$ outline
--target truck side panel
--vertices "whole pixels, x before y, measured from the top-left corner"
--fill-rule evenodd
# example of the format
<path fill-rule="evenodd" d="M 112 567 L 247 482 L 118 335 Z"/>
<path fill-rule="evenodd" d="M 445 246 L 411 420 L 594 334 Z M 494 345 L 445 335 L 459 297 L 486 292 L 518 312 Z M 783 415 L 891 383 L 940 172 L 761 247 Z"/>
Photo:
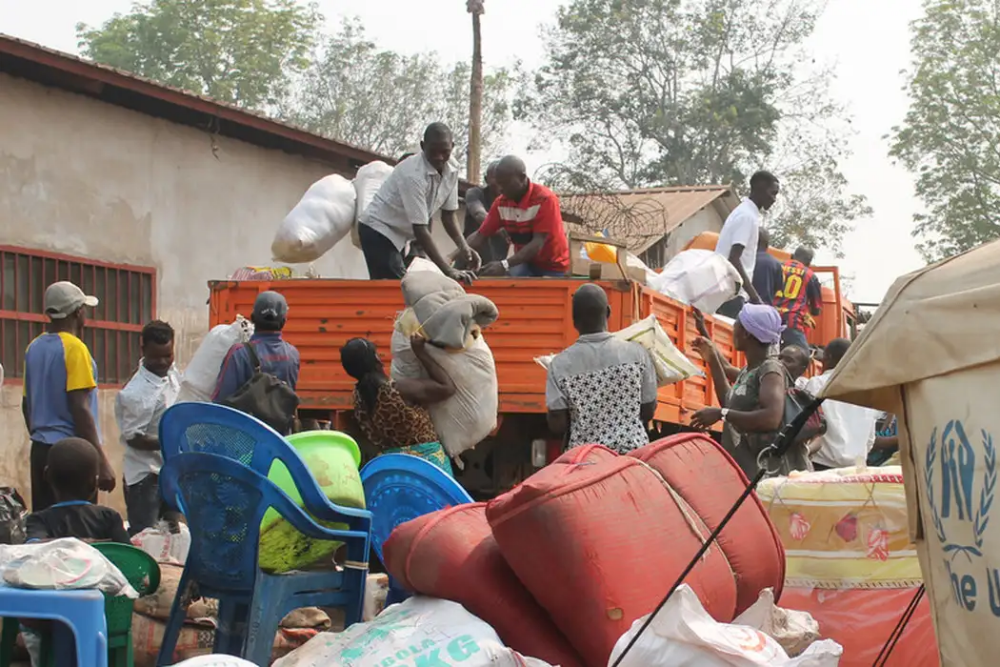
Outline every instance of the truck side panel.
<path fill-rule="evenodd" d="M 212 326 L 234 320 L 237 314 L 248 316 L 258 292 L 273 289 L 286 295 L 290 308 L 285 337 L 299 349 L 302 363 L 298 391 L 304 409 L 349 410 L 354 384 L 341 368 L 339 349 L 351 337 L 362 336 L 374 340 L 387 364 L 390 359 L 389 345 L 394 319 L 404 306 L 398 281 L 325 280 L 298 279 L 283 281 L 222 281 L 211 283 L 210 318 Z M 586 280 L 490 279 L 478 281 L 470 291 L 490 298 L 500 310 L 500 319 L 485 331 L 497 364 L 501 414 L 545 413 L 545 372 L 533 359 L 558 352 L 576 341 L 571 312 L 572 293 Z M 653 291 L 616 283 L 601 283 L 608 293 L 612 314 L 609 325 L 615 330 L 626 327 L 640 317 L 655 314 L 671 340 L 697 364 L 702 362 L 691 350 L 691 343 L 697 335 L 690 309 Z M 657 420 L 673 423 L 686 423 L 692 412 L 716 402 L 711 381 L 698 377 L 660 389 Z M 727 359 L 733 356 L 731 328 L 708 319 L 714 340 Z"/>

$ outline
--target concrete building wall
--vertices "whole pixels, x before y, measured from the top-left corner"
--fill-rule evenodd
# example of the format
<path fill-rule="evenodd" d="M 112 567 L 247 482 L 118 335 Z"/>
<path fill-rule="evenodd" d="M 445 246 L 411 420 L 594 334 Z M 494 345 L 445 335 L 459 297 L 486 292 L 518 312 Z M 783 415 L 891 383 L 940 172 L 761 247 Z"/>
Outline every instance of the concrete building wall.
<path fill-rule="evenodd" d="M 667 244 L 667 258 L 672 257 L 683 250 L 685 246 L 700 234 L 706 232 L 721 232 L 724 220 L 712 205 L 699 211 L 670 233 Z"/>
<path fill-rule="evenodd" d="M 207 280 L 224 278 L 241 265 L 270 265 L 270 245 L 277 225 L 312 183 L 333 170 L 328 164 L 260 147 L 172 123 L 81 96 L 0 74 L 0 236 L 4 244 L 67 254 L 100 261 L 156 267 L 157 317 L 169 321 L 178 333 L 177 356 L 181 366 L 188 360 L 208 328 Z M 28 496 L 28 439 L 20 412 L 20 384 L 9 379 L 0 395 L 0 483 L 14 485 Z M 311 268 L 322 277 L 367 278 L 363 256 L 346 238 Z M 111 461 L 120 468 L 122 453 L 113 412 L 115 389 L 100 389 L 100 424 Z M 106 501 L 122 509 L 120 491 Z M 445 239 L 441 225 L 436 223 L 435 236 Z M 449 252 L 453 247 L 450 241 L 442 244 Z"/>

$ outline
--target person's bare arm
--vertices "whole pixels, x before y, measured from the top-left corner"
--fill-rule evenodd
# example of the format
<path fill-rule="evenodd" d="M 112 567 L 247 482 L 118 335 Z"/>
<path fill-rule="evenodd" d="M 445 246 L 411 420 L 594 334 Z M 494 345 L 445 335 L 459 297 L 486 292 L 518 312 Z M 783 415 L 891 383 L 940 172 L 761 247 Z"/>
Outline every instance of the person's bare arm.
<path fill-rule="evenodd" d="M 468 284 L 472 283 L 473 276 L 470 272 L 457 270 L 453 268 L 437 247 L 434 241 L 427 225 L 415 225 L 413 226 L 415 240 L 419 243 L 421 248 L 427 253 L 429 259 L 434 262 L 445 275 L 454 280 Z"/>
<path fill-rule="evenodd" d="M 116 482 L 113 470 L 100 443 L 100 438 L 93 415 L 90 410 L 90 392 L 97 389 L 68 391 L 69 410 L 74 423 L 76 435 L 92 444 L 98 453 L 101 461 L 101 468 L 99 476 L 99 489 L 108 492 L 115 490 Z"/>
<path fill-rule="evenodd" d="M 430 405 L 447 399 L 454 395 L 457 389 L 450 375 L 427 353 L 425 340 L 421 337 L 416 335 L 411 337 L 411 348 L 418 360 L 427 371 L 429 378 L 422 378 L 414 379 L 406 378 L 396 380 L 396 387 L 405 400 L 418 405 Z"/>
<path fill-rule="evenodd" d="M 898 448 L 898 436 L 880 437 L 875 437 L 875 440 L 872 449 L 877 450 L 884 450 Z"/>
<path fill-rule="evenodd" d="M 654 418 L 657 405 L 657 401 L 654 400 L 650 402 L 641 404 L 640 409 L 640 418 L 644 426 L 647 424 Z"/>
<path fill-rule="evenodd" d="M 723 358 L 716 347 L 715 351 L 729 383 L 733 383 L 739 375 L 740 369 L 734 366 L 727 360 Z M 695 319 L 696 328 L 700 335 L 707 340 L 711 341 L 712 339 L 705 322 L 703 313 L 699 309 L 692 307 L 692 312 Z"/>
<path fill-rule="evenodd" d="M 456 210 L 447 210 L 441 209 L 441 219 L 444 227 L 449 236 L 455 244 L 458 251 L 459 256 L 465 258 L 466 265 L 473 271 L 479 270 L 481 264 L 481 260 L 477 252 L 470 248 L 462 232 L 462 228 L 460 227 Z"/>
<path fill-rule="evenodd" d="M 466 209 L 466 213 L 474 220 L 477 225 L 481 225 L 488 215 L 488 211 L 483 202 L 480 195 L 474 193 L 475 188 L 466 193 L 466 199 L 465 203 Z"/>
<path fill-rule="evenodd" d="M 126 442 L 128 446 L 140 451 L 160 451 L 160 443 L 158 437 L 145 434 L 139 434 L 127 440 Z"/>
<path fill-rule="evenodd" d="M 752 283 L 751 277 L 749 277 L 742 262 L 742 255 L 746 246 L 735 244 L 731 247 L 728 259 L 738 272 L 743 283 L 743 288 L 749 296 L 751 303 L 757 304 L 761 304 L 761 299 Z"/>
<path fill-rule="evenodd" d="M 25 425 L 29 434 L 31 433 L 30 413 L 28 404 L 27 397 L 22 397 L 22 413 Z"/>
<path fill-rule="evenodd" d="M 723 360 L 714 345 L 708 338 L 700 337 L 693 342 L 696 350 L 706 363 L 711 374 L 717 398 L 721 407 L 726 407 L 730 388 L 730 381 L 723 364 Z"/>
<path fill-rule="evenodd" d="M 784 379 L 780 373 L 770 373 L 761 379 L 760 392 L 760 408 L 752 411 L 729 411 L 727 421 L 740 431 L 747 432 L 763 432 L 776 431 L 781 428 L 784 414 L 786 389 Z"/>

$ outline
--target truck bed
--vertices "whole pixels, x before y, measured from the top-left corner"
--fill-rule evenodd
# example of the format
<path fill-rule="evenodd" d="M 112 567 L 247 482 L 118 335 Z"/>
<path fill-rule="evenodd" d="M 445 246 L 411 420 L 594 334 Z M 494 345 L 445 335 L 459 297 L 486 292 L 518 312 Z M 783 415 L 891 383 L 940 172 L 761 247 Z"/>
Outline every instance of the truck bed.
<path fill-rule="evenodd" d="M 290 306 L 285 337 L 299 349 L 302 363 L 298 388 L 303 409 L 338 412 L 352 408 L 353 380 L 342 370 L 338 350 L 351 337 L 367 337 L 378 345 L 385 361 L 389 361 L 389 343 L 395 317 L 404 307 L 399 281 L 295 279 L 279 281 L 211 281 L 210 325 L 231 322 L 238 313 L 248 317 L 257 294 L 269 288 L 284 294 Z M 497 305 L 501 317 L 483 333 L 495 356 L 499 385 L 501 414 L 545 413 L 545 372 L 533 359 L 560 351 L 574 342 L 577 335 L 572 323 L 571 296 L 586 279 L 480 279 L 468 291 L 486 296 Z M 671 339 L 699 366 L 702 360 L 691 351 L 690 342 L 697 336 L 690 308 L 653 291 L 629 283 L 601 282 L 609 297 L 612 314 L 608 327 L 616 331 L 653 312 Z M 656 420 L 671 423 L 687 423 L 691 413 L 707 405 L 717 404 L 712 385 L 706 378 L 698 377 L 660 389 Z M 728 325 L 706 318 L 717 347 L 732 361 L 732 331 Z"/>

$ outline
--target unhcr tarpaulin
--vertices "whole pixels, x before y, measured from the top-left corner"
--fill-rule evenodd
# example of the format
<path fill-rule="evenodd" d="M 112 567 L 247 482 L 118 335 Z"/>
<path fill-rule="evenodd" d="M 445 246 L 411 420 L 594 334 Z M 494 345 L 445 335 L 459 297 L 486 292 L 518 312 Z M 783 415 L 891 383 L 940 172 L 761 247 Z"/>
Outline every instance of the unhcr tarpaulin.
<path fill-rule="evenodd" d="M 917 544 L 921 567 L 931 601 L 942 665 L 972 667 L 998 664 L 1000 653 L 1000 515 L 1000 506 L 996 449 L 1000 441 L 1000 242 L 995 242 L 905 276 L 895 282 L 878 312 L 846 355 L 825 389 L 824 396 L 893 412 L 897 415 L 911 534 Z"/>

